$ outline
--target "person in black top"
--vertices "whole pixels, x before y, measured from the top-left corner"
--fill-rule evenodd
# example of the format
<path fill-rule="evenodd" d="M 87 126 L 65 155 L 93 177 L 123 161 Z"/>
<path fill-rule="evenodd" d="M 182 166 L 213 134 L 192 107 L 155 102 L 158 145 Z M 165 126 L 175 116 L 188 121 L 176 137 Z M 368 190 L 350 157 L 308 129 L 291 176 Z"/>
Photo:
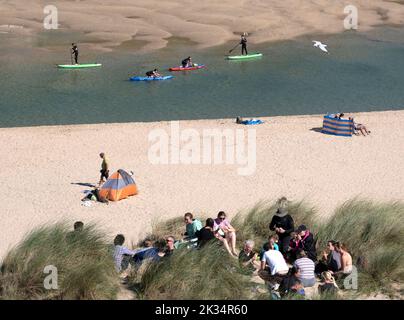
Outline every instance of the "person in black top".
<path fill-rule="evenodd" d="M 243 56 L 245 51 L 245 55 L 248 55 L 247 46 L 247 42 L 246 33 L 243 33 L 242 37 L 241 35 L 241 42 L 240 40 L 242 54 Z"/>
<path fill-rule="evenodd" d="M 213 230 L 214 226 L 214 221 L 211 217 L 206 220 L 206 224 L 203 228 L 196 232 L 196 234 L 198 238 L 198 247 L 200 248 L 204 246 L 207 242 L 215 238 L 215 234 Z"/>
<path fill-rule="evenodd" d="M 158 69 L 154 69 L 154 70 L 149 71 L 145 73 L 147 77 L 155 77 L 153 78 L 157 77 L 161 77 L 162 76 L 158 73 Z"/>
<path fill-rule="evenodd" d="M 276 232 L 279 237 L 279 249 L 281 253 L 286 254 L 289 246 L 290 235 L 294 230 L 294 222 L 292 217 L 288 214 L 287 207 L 287 199 L 284 197 L 278 200 L 278 209 L 273 217 L 269 226 L 269 229 Z"/>
<path fill-rule="evenodd" d="M 183 68 L 190 67 L 192 67 L 192 60 L 190 56 L 188 57 L 183 60 L 182 61 L 181 63 Z"/>
<path fill-rule="evenodd" d="M 78 64 L 78 59 L 79 51 L 77 45 L 74 43 L 72 43 L 71 55 L 72 54 L 74 56 L 75 64 Z"/>
<path fill-rule="evenodd" d="M 309 231 L 305 225 L 300 225 L 296 231 L 298 238 L 302 243 L 303 245 L 303 249 L 305 252 L 308 258 L 315 262 L 317 261 L 317 254 L 315 246 L 315 242 L 313 234 Z"/>

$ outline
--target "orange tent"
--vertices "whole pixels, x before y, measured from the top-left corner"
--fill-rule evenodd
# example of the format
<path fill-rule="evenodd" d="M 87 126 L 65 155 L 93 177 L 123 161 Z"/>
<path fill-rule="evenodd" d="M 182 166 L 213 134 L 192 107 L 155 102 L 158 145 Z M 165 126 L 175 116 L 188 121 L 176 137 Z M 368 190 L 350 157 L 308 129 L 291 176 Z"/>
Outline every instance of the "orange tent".
<path fill-rule="evenodd" d="M 131 175 L 121 169 L 114 173 L 113 173 L 103 185 L 100 190 L 100 198 L 107 199 L 113 201 L 118 201 L 126 198 L 130 196 L 135 195 L 138 193 L 137 187 L 134 180 Z"/>

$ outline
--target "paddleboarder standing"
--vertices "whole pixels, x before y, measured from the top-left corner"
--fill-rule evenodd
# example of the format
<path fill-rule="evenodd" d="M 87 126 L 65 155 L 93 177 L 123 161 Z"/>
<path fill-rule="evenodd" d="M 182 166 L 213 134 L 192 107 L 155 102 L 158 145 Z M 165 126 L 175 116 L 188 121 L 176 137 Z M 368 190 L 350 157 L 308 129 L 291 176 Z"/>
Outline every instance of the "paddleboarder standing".
<path fill-rule="evenodd" d="M 79 52 L 77 45 L 74 43 L 72 43 L 71 53 L 73 57 L 74 56 L 75 63 L 77 66 L 78 62 L 78 58 Z"/>
<path fill-rule="evenodd" d="M 241 36 L 241 40 L 240 41 L 242 54 L 243 56 L 245 51 L 245 55 L 248 55 L 247 46 L 247 34 L 245 31 Z"/>

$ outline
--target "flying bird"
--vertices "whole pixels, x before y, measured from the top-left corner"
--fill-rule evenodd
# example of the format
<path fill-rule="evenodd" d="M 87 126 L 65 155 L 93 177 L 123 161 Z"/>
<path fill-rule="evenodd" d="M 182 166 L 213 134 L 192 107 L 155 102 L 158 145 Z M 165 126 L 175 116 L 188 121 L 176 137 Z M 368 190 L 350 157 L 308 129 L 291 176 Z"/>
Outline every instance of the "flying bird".
<path fill-rule="evenodd" d="M 328 53 L 328 50 L 326 49 L 327 45 L 322 43 L 319 41 L 313 41 L 315 40 L 311 41 L 315 44 L 312 46 L 317 47 L 324 52 Z"/>

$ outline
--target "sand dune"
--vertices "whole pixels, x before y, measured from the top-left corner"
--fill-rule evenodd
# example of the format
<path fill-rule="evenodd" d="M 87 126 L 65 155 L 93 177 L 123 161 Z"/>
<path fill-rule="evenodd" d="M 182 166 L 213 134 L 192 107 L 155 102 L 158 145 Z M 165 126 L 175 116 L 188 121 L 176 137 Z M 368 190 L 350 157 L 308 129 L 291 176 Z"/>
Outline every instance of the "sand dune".
<path fill-rule="evenodd" d="M 357 6 L 359 13 L 359 31 L 367 31 L 374 26 L 382 24 L 404 24 L 404 10 L 402 4 L 396 1 L 372 0 L 352 0 L 348 1 L 326 0 L 215 0 L 196 1 L 192 0 L 123 0 L 117 1 L 95 0 L 75 1 L 59 0 L 52 3 L 58 7 L 60 30 L 84 33 L 94 47 L 104 50 L 110 50 L 125 41 L 132 40 L 148 41 L 144 49 L 149 50 L 163 48 L 171 36 L 193 39 L 200 47 L 219 45 L 231 40 L 237 40 L 239 33 L 246 31 L 250 33 L 250 43 L 257 43 L 287 39 L 309 33 L 334 33 L 343 31 L 344 7 L 350 4 Z M 47 2 L 38 0 L 5 0 L 0 3 L 0 25 L 14 24 L 24 26 L 23 30 L 13 30 L 13 32 L 35 33 L 44 30 L 42 22 L 44 16 L 43 9 Z"/>
<path fill-rule="evenodd" d="M 292 200 L 307 199 L 319 208 L 324 215 L 330 214 L 337 205 L 355 196 L 360 196 L 378 200 L 403 200 L 404 178 L 404 132 L 401 127 L 404 120 L 404 111 L 356 114 L 357 120 L 368 125 L 372 132 L 371 136 L 347 138 L 324 135 L 313 129 L 322 126 L 322 116 L 296 116 L 267 118 L 265 124 L 256 126 L 257 158 L 255 173 L 249 176 L 238 175 L 238 165 L 152 165 L 148 158 L 149 146 L 148 136 L 152 129 L 169 129 L 169 122 L 114 124 L 108 124 L 0 129 L 0 144 L 3 150 L 0 154 L 2 190 L 0 252 L 0 258 L 10 246 L 16 244 L 26 232 L 43 223 L 64 219 L 100 222 L 109 232 L 126 234 L 129 241 L 136 240 L 150 230 L 153 221 L 181 215 L 189 211 L 214 215 L 220 210 L 226 210 L 232 217 L 238 210 L 252 206 L 261 199 L 272 199 L 285 195 Z M 91 207 L 81 207 L 82 192 L 88 188 L 83 183 L 97 183 L 100 160 L 97 154 L 102 151 L 106 152 L 110 159 L 112 170 L 122 168 L 134 171 L 140 194 L 129 199 L 107 205 L 96 203 Z M 204 129 L 248 129 L 244 126 L 235 124 L 233 119 L 215 120 L 180 121 L 180 129 L 192 128 L 200 132 Z"/>

